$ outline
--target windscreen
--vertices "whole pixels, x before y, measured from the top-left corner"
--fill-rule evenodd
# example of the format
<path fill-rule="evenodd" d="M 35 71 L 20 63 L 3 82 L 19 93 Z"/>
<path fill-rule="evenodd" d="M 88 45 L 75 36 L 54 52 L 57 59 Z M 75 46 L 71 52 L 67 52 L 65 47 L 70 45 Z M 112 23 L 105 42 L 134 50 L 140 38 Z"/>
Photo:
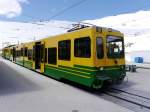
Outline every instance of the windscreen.
<path fill-rule="evenodd" d="M 124 56 L 124 51 L 123 42 L 123 38 L 122 37 L 112 36 L 107 36 L 107 54 L 108 58 L 123 58 Z"/>

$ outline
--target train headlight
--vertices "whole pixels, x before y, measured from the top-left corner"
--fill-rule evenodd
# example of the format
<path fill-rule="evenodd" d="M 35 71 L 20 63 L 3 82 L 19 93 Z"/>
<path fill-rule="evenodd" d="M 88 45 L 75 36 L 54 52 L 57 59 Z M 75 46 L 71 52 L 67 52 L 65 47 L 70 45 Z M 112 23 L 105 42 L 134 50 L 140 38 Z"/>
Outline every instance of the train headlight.
<path fill-rule="evenodd" d="M 102 67 L 100 67 L 101 72 L 103 70 L 105 69 Z"/>
<path fill-rule="evenodd" d="M 124 69 L 126 67 L 122 66 L 121 65 L 121 69 Z"/>

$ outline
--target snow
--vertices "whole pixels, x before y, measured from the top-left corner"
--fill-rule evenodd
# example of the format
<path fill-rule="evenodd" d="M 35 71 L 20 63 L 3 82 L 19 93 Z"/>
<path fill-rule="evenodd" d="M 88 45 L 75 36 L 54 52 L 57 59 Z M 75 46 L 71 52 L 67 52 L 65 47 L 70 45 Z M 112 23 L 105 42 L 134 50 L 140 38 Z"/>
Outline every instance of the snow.
<path fill-rule="evenodd" d="M 126 58 L 127 61 L 133 61 L 136 56 L 141 56 L 144 58 L 144 62 L 150 62 L 150 43 L 149 45 L 150 39 L 150 11 L 139 11 L 135 13 L 124 14 L 113 16 L 106 17 L 101 19 L 91 20 L 85 20 L 85 22 L 86 22 L 97 25 L 113 28 L 118 30 L 124 33 L 125 39 L 125 51 L 128 52 Z"/>
<path fill-rule="evenodd" d="M 93 24 L 97 24 L 101 26 L 105 26 L 109 27 L 113 26 L 118 27 L 128 28 L 135 27 L 135 28 L 140 26 L 140 27 L 144 28 L 148 27 L 146 28 L 150 28 L 149 24 L 150 24 L 149 20 L 150 16 L 150 11 L 139 11 L 135 13 L 120 14 L 120 15 L 113 16 L 109 16 L 104 18 L 93 20 L 86 20 L 86 22 L 89 22 Z"/>
<path fill-rule="evenodd" d="M 150 43 L 149 45 L 150 39 L 150 11 L 137 11 L 139 12 L 132 13 L 122 14 L 114 16 L 110 16 L 103 18 L 92 20 L 84 20 L 83 22 L 94 24 L 100 26 L 113 28 L 120 31 L 124 33 L 125 37 L 125 47 L 126 47 L 125 51 L 129 53 L 136 52 L 138 51 L 140 53 L 139 51 L 144 52 L 144 51 L 149 52 L 150 52 Z M 28 22 L 24 23 L 20 22 L 12 22 L 0 21 L 0 38 L 1 44 L 0 48 L 5 46 L 9 43 L 3 44 L 2 43 L 10 41 L 9 45 L 10 44 L 15 44 L 19 42 L 24 42 L 36 40 L 49 36 L 64 33 L 70 28 L 72 23 L 75 23 L 73 22 L 65 21 L 51 20 L 53 21 L 33 22 Z M 134 58 L 136 56 L 129 57 L 129 55 L 128 54 L 127 59 L 128 60 L 133 60 L 130 58 Z M 150 59 L 146 59 L 146 62 L 150 62 Z M 144 54 L 144 58 L 146 57 Z"/>
<path fill-rule="evenodd" d="M 25 42 L 32 41 L 36 39 L 37 40 L 51 35 L 55 35 L 60 34 L 66 32 L 66 31 L 70 26 L 71 22 L 63 21 L 52 21 L 36 22 L 28 22 L 24 23 L 20 22 L 12 22 L 0 21 L 0 41 L 4 43 L 5 42 L 11 42 L 8 44 L 17 44 L 19 40 L 20 44 L 21 42 Z M 5 46 L 7 45 L 2 45 Z"/>
<path fill-rule="evenodd" d="M 126 52 L 149 50 L 150 52 L 150 43 L 149 45 L 150 37 L 150 20 L 149 22 L 150 16 L 150 11 L 139 11 L 135 13 L 123 14 L 115 16 L 111 16 L 100 19 L 92 20 L 86 20 L 85 22 L 91 23 L 97 25 L 108 27 L 110 27 L 118 30 L 124 33 L 125 37 L 125 44 L 127 45 L 131 43 L 133 45 L 126 47 Z"/>

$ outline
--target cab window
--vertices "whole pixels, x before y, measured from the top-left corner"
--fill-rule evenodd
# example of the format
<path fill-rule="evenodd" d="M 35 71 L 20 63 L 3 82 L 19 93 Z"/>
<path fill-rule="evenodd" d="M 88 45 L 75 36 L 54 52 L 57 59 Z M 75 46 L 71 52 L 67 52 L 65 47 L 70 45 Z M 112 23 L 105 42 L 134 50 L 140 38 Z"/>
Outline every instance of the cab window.
<path fill-rule="evenodd" d="M 124 53 L 123 38 L 122 37 L 112 36 L 107 36 L 107 54 L 108 58 L 120 58 L 124 57 Z"/>
<path fill-rule="evenodd" d="M 101 37 L 97 37 L 96 40 L 96 44 L 97 58 L 100 59 L 104 57 L 103 43 L 103 41 Z"/>

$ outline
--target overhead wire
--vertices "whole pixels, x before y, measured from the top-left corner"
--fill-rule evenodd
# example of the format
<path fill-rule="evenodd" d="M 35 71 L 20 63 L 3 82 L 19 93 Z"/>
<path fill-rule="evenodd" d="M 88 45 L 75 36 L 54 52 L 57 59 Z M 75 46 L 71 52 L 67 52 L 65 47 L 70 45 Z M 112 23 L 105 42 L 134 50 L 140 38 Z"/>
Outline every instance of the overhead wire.
<path fill-rule="evenodd" d="M 78 2 L 77 2 L 66 8 L 60 11 L 54 15 L 49 18 L 49 20 L 50 20 L 58 16 L 59 16 L 69 10 L 78 6 L 83 3 L 87 1 L 88 0 L 82 0 Z"/>
<path fill-rule="evenodd" d="M 60 11 L 54 15 L 49 18 L 50 19 L 46 21 L 49 21 L 54 18 L 61 15 L 62 14 L 71 9 L 74 8 L 87 1 L 88 0 L 80 0 L 80 1 L 75 3 L 64 9 Z M 53 24 L 53 27 L 62 28 L 67 29 L 65 30 L 71 29 L 71 26 L 73 24 L 68 25 L 67 27 L 63 26 L 58 27 L 60 26 L 54 26 Z M 43 22 L 47 20 L 42 19 L 44 20 L 40 19 L 42 20 L 30 22 L 33 24 L 40 25 L 42 25 L 37 22 Z M 23 16 L 28 18 L 32 20 L 36 19 L 35 18 L 26 14 L 23 15 Z M 80 24 L 84 22 L 71 22 L 74 23 L 79 23 Z M 25 23 L 30 23 L 27 21 L 22 21 Z M 87 23 L 86 22 L 86 24 L 87 24 Z"/>
<path fill-rule="evenodd" d="M 48 20 L 45 20 L 44 19 L 43 20 L 41 19 L 41 20 L 39 20 L 39 22 L 49 21 L 58 16 L 62 15 L 64 13 L 69 10 L 76 7 L 83 3 L 86 2 L 87 0 L 80 0 L 80 1 L 73 4 L 66 8 L 65 8 L 63 10 L 61 10 L 58 12 L 56 14 L 48 18 Z M 34 19 L 34 17 L 32 17 L 25 14 L 23 16 L 27 17 L 27 18 Z M 35 22 L 33 21 L 32 24 L 36 24 L 39 25 L 38 23 L 35 23 L 38 22 L 38 21 L 36 21 Z M 70 29 L 70 27 L 63 27 L 63 28 L 65 28 L 65 29 Z M 75 22 L 75 23 L 80 23 L 80 24 L 85 22 Z M 90 25 L 92 24 L 89 23 Z M 26 23 L 25 21 L 24 22 Z M 87 24 L 87 23 L 86 23 Z M 58 26 L 57 26 L 58 27 Z M 62 27 L 61 27 L 62 28 Z"/>

